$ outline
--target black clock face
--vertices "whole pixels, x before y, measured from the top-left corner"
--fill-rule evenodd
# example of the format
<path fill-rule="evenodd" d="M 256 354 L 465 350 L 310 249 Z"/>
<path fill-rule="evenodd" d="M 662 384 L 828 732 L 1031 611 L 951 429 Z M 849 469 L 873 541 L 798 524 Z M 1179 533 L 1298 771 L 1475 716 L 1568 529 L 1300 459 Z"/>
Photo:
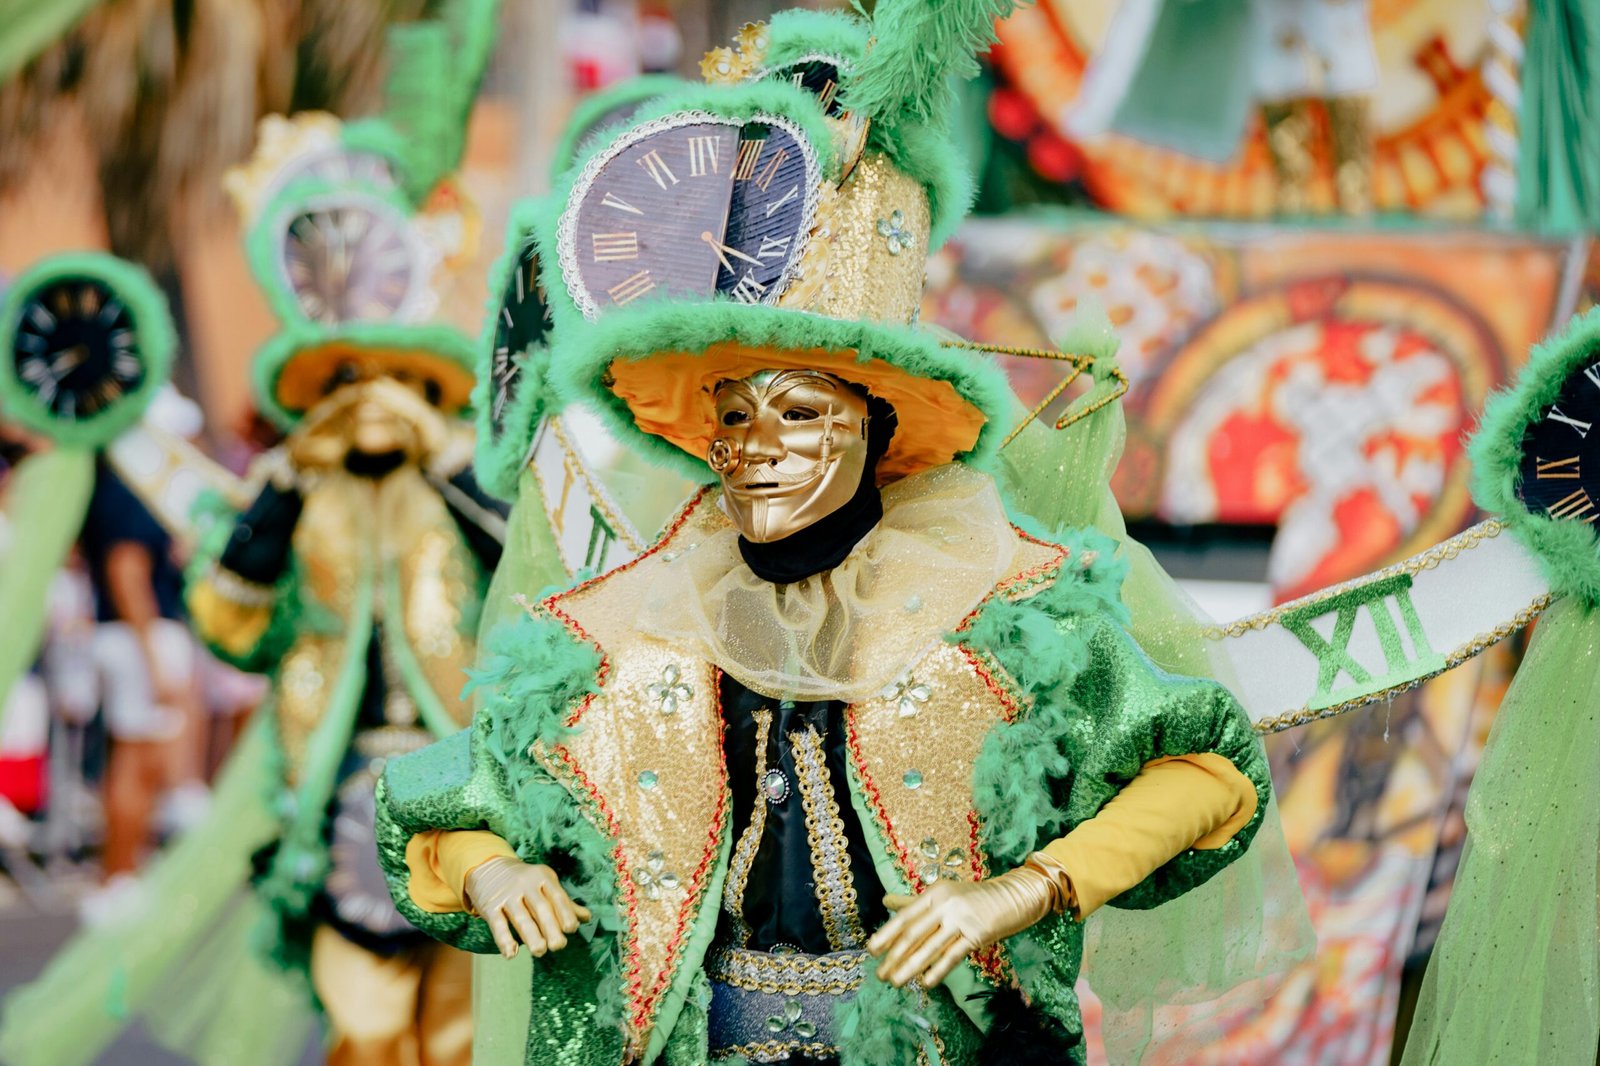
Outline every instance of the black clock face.
<path fill-rule="evenodd" d="M 653 123 L 594 160 L 581 178 L 560 235 L 563 272 L 578 303 L 589 318 L 642 299 L 670 296 L 706 297 L 719 293 L 747 303 L 775 303 L 791 274 L 815 214 L 814 193 L 820 176 L 814 152 L 798 130 L 777 119 L 740 125 L 695 116 Z"/>
<path fill-rule="evenodd" d="M 404 219 L 386 205 L 362 201 L 311 206 L 291 216 L 282 233 L 282 268 L 301 312 L 310 320 L 329 325 L 358 320 L 379 321 L 404 317 L 415 296 L 421 264 Z"/>
<path fill-rule="evenodd" d="M 111 406 L 144 383 L 146 370 L 132 316 L 120 299 L 101 281 L 86 278 L 59 280 L 37 291 L 23 303 L 13 343 L 12 357 L 17 378 L 52 415 L 64 421 L 88 418 Z"/>
<path fill-rule="evenodd" d="M 1524 430 L 1518 496 L 1530 512 L 1558 519 L 1570 519 L 1593 525 L 1600 514 L 1600 413 L 1600 360 L 1573 373 L 1565 382 L 1555 403 L 1541 413 L 1541 417 Z"/>
<path fill-rule="evenodd" d="M 538 256 L 532 242 L 524 245 L 501 299 L 497 316 L 491 366 L 490 397 L 490 431 L 495 440 L 503 434 L 505 412 L 517 394 L 522 370 L 518 357 L 543 344 L 551 325 L 547 303 L 538 282 Z"/>
<path fill-rule="evenodd" d="M 838 61 L 824 57 L 814 57 L 766 70 L 760 80 L 782 80 L 814 96 L 823 110 L 833 135 L 833 141 L 841 166 L 840 181 L 848 176 L 864 150 L 868 128 L 868 121 L 845 110 L 840 100 L 840 91 L 845 75 Z"/>

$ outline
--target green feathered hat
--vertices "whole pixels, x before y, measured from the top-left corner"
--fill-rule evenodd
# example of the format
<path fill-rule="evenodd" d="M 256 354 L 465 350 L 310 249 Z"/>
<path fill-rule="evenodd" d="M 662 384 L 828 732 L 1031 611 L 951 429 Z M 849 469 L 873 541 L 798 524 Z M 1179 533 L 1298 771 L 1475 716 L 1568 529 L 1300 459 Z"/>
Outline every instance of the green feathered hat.
<path fill-rule="evenodd" d="M 450 175 L 460 163 L 468 118 L 493 41 L 498 0 L 442 0 L 433 18 L 395 26 L 389 34 L 390 70 L 382 115 L 345 126 L 335 116 L 313 113 L 263 119 L 253 161 L 229 174 L 226 182 L 247 224 L 246 247 L 250 267 L 282 326 L 257 354 L 252 368 L 259 408 L 281 428 L 292 428 L 306 411 L 341 383 L 380 374 L 419 380 L 444 411 L 458 414 L 471 406 L 476 361 L 470 339 L 436 318 L 446 277 L 471 256 L 478 219 Z"/>
<path fill-rule="evenodd" d="M 955 104 L 950 78 L 976 71 L 975 53 L 993 39 L 994 22 L 1014 7 L 1010 0 L 881 0 L 873 18 L 795 10 L 741 30 L 736 47 L 712 50 L 701 64 L 707 84 L 664 94 L 640 108 L 627 123 L 590 139 L 533 224 L 554 325 L 548 378 L 560 395 L 597 402 L 624 442 L 657 453 L 699 481 L 711 478 L 703 458 L 714 431 L 710 395 L 718 381 L 767 368 L 802 367 L 829 370 L 895 405 L 900 425 L 878 472 L 884 482 L 950 461 L 982 459 L 998 446 L 1010 389 L 993 361 L 917 324 L 927 257 L 967 211 L 971 187 L 947 122 Z"/>

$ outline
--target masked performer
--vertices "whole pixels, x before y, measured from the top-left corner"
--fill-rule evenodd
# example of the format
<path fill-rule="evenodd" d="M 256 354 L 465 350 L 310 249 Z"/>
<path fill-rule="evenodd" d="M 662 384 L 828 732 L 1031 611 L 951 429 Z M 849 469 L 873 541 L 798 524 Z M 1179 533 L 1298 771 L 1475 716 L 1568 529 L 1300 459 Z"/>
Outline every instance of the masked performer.
<path fill-rule="evenodd" d="M 1126 633 L 1115 544 L 1092 532 L 1040 536 L 1014 526 L 983 463 L 997 444 L 1009 394 L 992 363 L 914 327 L 928 240 L 960 215 L 942 122 L 945 74 L 964 63 L 996 11 L 989 5 L 881 3 L 872 27 L 847 18 L 788 14 L 706 59 L 711 88 L 666 96 L 587 155 L 539 240 L 556 254 L 544 272 L 555 318 L 549 374 L 558 390 L 592 399 L 631 446 L 721 484 L 696 496 L 634 562 L 526 607 L 528 616 L 498 635 L 478 680 L 484 700 L 471 730 L 389 765 L 379 792 L 379 844 L 399 909 L 425 931 L 471 951 L 535 955 L 531 976 L 486 998 L 478 1029 L 514 1026 L 503 1046 L 531 1063 L 731 1060 L 874 1063 L 1013 1061 L 1024 1052 L 1083 1061 L 1076 993 L 1084 919 L 1104 904 L 1153 908 L 1208 880 L 1248 849 L 1269 797 L 1265 759 L 1239 706 L 1220 684 L 1164 674 Z"/>
<path fill-rule="evenodd" d="M 504 534 L 502 511 L 475 489 L 469 467 L 474 438 L 462 418 L 474 385 L 471 341 L 433 318 L 453 259 L 470 259 L 470 249 L 433 243 L 466 232 L 460 191 L 445 175 L 421 208 L 406 198 L 402 157 L 373 150 L 330 115 L 267 122 L 256 162 L 232 183 L 247 213 L 250 260 L 283 326 L 255 358 L 256 403 L 289 437 L 252 475 L 255 491 L 233 484 L 225 520 L 204 523 L 187 593 L 190 621 L 209 645 L 236 665 L 273 674 L 272 697 L 229 761 L 212 815 L 148 871 L 143 910 L 74 940 L 38 981 L 10 999 L 0 1037 L 0 1057 L 19 1064 L 88 1062 L 134 1018 L 165 1044 L 205 1063 L 272 1064 L 301 1058 L 311 1006 L 323 1009 L 333 1063 L 466 1063 L 470 1058 L 469 957 L 423 937 L 395 912 L 374 854 L 372 795 L 383 760 L 457 731 L 468 720 L 458 697 L 474 652 L 480 604 Z"/>

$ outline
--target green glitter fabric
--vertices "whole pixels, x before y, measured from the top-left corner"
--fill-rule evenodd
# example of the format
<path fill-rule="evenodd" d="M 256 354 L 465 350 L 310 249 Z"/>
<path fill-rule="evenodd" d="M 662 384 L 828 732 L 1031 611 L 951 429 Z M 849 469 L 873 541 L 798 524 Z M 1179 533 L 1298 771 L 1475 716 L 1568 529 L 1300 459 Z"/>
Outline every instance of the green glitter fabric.
<path fill-rule="evenodd" d="M 1600 844 L 1600 791 L 1595 782 L 1600 762 L 1600 617 L 1572 596 L 1558 601 L 1538 623 L 1529 650 L 1504 699 L 1466 802 L 1468 841 L 1439 939 L 1430 961 L 1403 1061 L 1404 1066 L 1440 1066 L 1457 1063 L 1592 1063 L 1600 1040 L 1600 898 L 1595 855 Z"/>

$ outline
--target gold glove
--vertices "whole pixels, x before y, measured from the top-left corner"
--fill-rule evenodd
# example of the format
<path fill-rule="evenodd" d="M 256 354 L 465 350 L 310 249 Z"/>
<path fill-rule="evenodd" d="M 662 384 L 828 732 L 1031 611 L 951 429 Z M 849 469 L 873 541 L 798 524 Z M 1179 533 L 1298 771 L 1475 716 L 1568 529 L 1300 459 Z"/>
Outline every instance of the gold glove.
<path fill-rule="evenodd" d="M 868 941 L 867 951 L 879 959 L 878 976 L 898 988 L 917 978 L 925 989 L 938 985 L 966 955 L 1029 928 L 1058 908 L 1055 883 L 1041 871 L 1025 866 L 976 883 L 941 880 L 916 897 L 890 894 L 884 897 L 885 906 L 896 914 Z"/>
<path fill-rule="evenodd" d="M 528 946 L 535 958 L 567 946 L 567 936 L 593 917 L 587 909 L 571 900 L 551 868 L 501 856 L 489 859 L 470 870 L 465 879 L 465 900 L 469 912 L 485 920 L 501 953 L 508 959 L 516 957 L 519 940 Z"/>

